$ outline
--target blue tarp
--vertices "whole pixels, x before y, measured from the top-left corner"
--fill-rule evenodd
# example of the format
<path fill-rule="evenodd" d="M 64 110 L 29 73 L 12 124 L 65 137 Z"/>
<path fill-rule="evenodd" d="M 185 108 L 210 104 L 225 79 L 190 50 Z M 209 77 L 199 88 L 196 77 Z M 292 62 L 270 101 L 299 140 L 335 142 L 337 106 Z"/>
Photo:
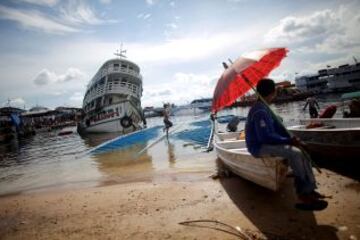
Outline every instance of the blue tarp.
<path fill-rule="evenodd" d="M 154 126 L 156 127 L 149 128 L 118 137 L 114 139 L 104 143 L 89 151 L 96 154 L 105 152 L 110 151 L 118 150 L 122 148 L 125 148 L 137 143 L 144 143 L 151 140 L 154 140 L 163 133 L 161 130 L 163 126 Z M 211 120 L 204 120 L 188 123 L 184 130 L 176 131 L 172 134 L 170 134 L 169 138 L 176 140 L 181 140 L 185 142 L 192 143 L 203 146 L 206 146 L 210 135 L 211 129 Z M 217 118 L 218 122 L 222 124 L 227 123 L 235 116 L 233 115 L 229 115 L 223 116 Z M 246 118 L 240 116 L 241 120 L 245 120 Z"/>
<path fill-rule="evenodd" d="M 149 128 L 145 129 L 125 135 L 120 136 L 116 138 L 102 144 L 91 150 L 90 152 L 95 154 L 116 150 L 130 146 L 137 143 L 143 143 L 155 138 L 160 134 L 162 126 L 156 126 Z"/>

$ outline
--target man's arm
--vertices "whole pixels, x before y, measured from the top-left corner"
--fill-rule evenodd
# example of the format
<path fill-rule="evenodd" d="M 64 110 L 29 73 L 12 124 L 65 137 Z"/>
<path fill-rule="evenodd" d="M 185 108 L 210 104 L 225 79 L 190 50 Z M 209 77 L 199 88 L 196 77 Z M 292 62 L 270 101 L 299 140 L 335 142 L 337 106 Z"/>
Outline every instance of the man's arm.
<path fill-rule="evenodd" d="M 318 109 L 320 109 L 319 105 L 317 101 L 318 100 L 314 100 L 314 102 Z"/>
<path fill-rule="evenodd" d="M 306 103 L 304 107 L 303 108 L 304 111 L 309 103 L 309 101 L 306 101 Z"/>
<path fill-rule="evenodd" d="M 291 144 L 291 138 L 282 136 L 278 133 L 275 130 L 273 124 L 271 120 L 271 116 L 269 116 L 269 114 L 264 111 L 260 111 L 254 115 L 255 129 L 258 139 L 261 139 L 263 143 L 272 144 Z"/>

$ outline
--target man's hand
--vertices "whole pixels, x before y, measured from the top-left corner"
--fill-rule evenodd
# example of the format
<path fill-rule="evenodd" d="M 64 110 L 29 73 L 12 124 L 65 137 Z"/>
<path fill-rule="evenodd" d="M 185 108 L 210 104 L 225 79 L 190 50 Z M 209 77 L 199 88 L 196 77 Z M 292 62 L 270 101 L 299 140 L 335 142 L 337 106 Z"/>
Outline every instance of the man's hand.
<path fill-rule="evenodd" d="M 291 139 L 291 145 L 299 147 L 305 147 L 306 145 L 306 143 L 305 143 L 298 138 L 299 137 L 293 136 Z"/>

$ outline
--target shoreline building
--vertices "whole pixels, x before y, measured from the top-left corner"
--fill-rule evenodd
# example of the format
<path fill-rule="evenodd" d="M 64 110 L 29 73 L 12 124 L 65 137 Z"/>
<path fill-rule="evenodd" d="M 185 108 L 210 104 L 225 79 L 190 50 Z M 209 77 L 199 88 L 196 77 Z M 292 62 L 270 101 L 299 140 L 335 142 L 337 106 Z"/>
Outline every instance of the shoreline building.
<path fill-rule="evenodd" d="M 360 64 L 356 60 L 354 64 L 345 64 L 338 67 L 332 68 L 323 69 L 319 70 L 317 74 L 306 75 L 300 76 L 295 78 L 295 84 L 298 89 L 302 91 L 310 91 L 316 93 L 331 93 L 352 91 L 356 90 L 360 90 Z"/>

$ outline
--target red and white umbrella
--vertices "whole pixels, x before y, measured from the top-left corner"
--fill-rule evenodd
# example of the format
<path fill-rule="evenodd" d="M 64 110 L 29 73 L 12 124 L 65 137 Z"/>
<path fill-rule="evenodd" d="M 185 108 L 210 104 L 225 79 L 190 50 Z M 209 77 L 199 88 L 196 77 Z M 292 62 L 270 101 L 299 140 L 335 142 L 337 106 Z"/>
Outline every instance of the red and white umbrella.
<path fill-rule="evenodd" d="M 216 113 L 223 108 L 230 105 L 235 102 L 236 99 L 244 95 L 252 86 L 256 86 L 257 82 L 268 75 L 274 68 L 278 67 L 281 61 L 286 55 L 288 51 L 286 48 L 271 48 L 252 52 L 243 55 L 239 58 L 228 68 L 224 72 L 218 81 L 217 85 L 214 92 L 212 106 L 212 113 Z"/>

